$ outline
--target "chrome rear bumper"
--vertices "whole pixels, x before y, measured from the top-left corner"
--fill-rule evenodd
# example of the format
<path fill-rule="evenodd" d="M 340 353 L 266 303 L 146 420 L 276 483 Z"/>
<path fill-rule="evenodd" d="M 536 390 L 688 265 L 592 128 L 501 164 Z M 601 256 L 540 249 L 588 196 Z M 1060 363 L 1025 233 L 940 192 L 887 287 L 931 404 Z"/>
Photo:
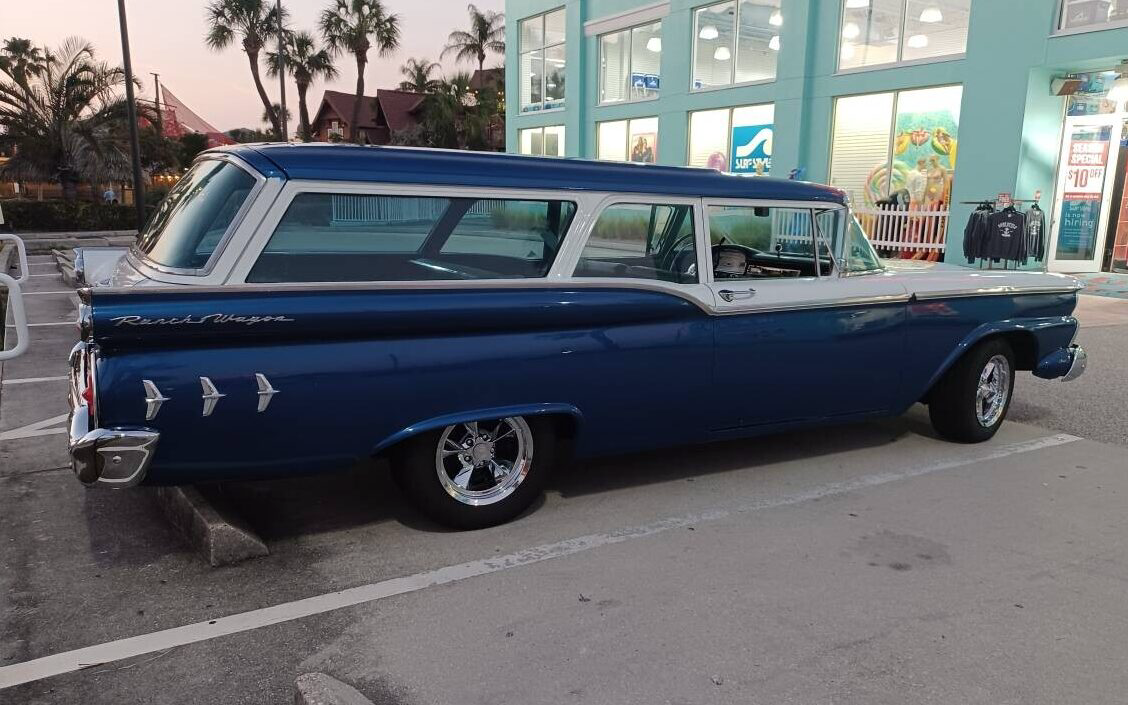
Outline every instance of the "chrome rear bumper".
<path fill-rule="evenodd" d="M 1087 365 L 1087 354 L 1083 348 L 1079 345 L 1070 345 L 1070 352 L 1072 361 L 1069 369 L 1063 377 L 1063 381 L 1071 381 L 1076 379 L 1084 373 Z"/>
<path fill-rule="evenodd" d="M 68 451 L 75 476 L 86 486 L 122 488 L 138 485 L 145 479 L 160 433 L 150 429 L 118 429 L 90 428 L 92 417 L 86 398 L 86 366 L 88 362 L 88 345 L 80 341 L 71 352 L 70 371 L 71 388 L 69 397 L 70 407 Z"/>

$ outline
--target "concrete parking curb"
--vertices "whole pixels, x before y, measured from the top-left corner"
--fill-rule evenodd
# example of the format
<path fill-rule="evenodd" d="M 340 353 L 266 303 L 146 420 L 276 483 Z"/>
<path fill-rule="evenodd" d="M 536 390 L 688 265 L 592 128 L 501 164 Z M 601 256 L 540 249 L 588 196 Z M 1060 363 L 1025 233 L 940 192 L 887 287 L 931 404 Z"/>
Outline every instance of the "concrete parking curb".
<path fill-rule="evenodd" d="M 371 701 L 354 688 L 324 673 L 306 673 L 296 679 L 295 705 L 374 705 Z"/>
<path fill-rule="evenodd" d="M 222 510 L 218 503 L 207 497 L 194 486 L 157 487 L 156 496 L 168 519 L 194 547 L 199 550 L 213 567 L 234 564 L 248 559 L 269 555 L 269 550 L 264 542 L 243 522 L 229 512 Z"/>

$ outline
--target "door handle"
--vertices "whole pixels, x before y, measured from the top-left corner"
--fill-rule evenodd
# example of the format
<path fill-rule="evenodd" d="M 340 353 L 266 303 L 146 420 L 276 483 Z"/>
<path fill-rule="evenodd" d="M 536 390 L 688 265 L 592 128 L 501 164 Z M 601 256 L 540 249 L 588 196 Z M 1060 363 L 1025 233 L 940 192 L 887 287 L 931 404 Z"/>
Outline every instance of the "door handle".
<path fill-rule="evenodd" d="M 737 300 L 750 299 L 756 294 L 756 290 L 752 288 L 748 288 L 747 290 L 742 290 L 736 291 L 725 289 L 719 291 L 718 294 L 724 301 L 729 302 Z"/>

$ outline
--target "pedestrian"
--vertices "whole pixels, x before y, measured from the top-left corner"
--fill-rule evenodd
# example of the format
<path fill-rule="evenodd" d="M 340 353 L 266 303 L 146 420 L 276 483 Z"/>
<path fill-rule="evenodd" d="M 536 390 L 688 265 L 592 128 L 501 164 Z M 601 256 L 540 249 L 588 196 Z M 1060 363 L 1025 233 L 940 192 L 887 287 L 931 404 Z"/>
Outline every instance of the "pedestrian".
<path fill-rule="evenodd" d="M 103 194 L 104 203 L 109 204 L 117 204 L 118 202 L 117 196 L 111 184 L 106 190 Z"/>

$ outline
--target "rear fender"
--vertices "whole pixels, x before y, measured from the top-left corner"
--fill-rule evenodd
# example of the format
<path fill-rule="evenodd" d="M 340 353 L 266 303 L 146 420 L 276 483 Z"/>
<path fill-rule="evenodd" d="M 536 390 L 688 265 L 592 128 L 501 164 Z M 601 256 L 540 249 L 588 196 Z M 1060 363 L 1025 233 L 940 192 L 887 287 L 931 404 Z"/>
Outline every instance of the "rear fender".
<path fill-rule="evenodd" d="M 564 415 L 570 417 L 578 430 L 582 422 L 582 414 L 576 406 L 564 403 L 542 403 L 470 410 L 435 417 L 415 423 L 385 438 L 373 448 L 372 454 L 375 455 L 419 434 L 443 428 L 447 426 L 473 421 L 494 420 L 516 416 L 531 416 Z"/>

